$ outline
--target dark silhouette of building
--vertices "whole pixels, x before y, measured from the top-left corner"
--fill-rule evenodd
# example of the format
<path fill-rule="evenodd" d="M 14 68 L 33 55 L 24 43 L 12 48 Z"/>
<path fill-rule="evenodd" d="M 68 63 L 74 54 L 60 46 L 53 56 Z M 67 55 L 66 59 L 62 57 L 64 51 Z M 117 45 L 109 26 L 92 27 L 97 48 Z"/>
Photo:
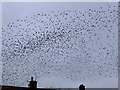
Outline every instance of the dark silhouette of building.
<path fill-rule="evenodd" d="M 2 85 L 0 89 L 1 90 L 30 90 L 30 88 L 26 87 L 22 87 L 12 86 L 8 86 Z"/>
<path fill-rule="evenodd" d="M 24 87 L 12 86 L 8 86 L 0 85 L 0 90 L 62 90 L 63 89 L 64 90 L 64 88 L 37 88 L 37 81 L 32 79 L 34 78 L 32 77 L 31 76 L 31 81 L 29 81 L 28 87 Z M 85 87 L 82 83 L 79 87 L 79 90 L 85 90 Z M 70 90 L 70 88 L 68 88 L 69 90 Z M 72 90 L 73 89 L 71 89 L 71 90 Z"/>
<path fill-rule="evenodd" d="M 37 87 L 37 81 L 35 80 L 34 82 L 33 77 L 31 77 L 31 81 L 29 83 L 28 87 L 31 89 L 36 89 Z"/>
<path fill-rule="evenodd" d="M 79 87 L 79 90 L 85 90 L 85 87 L 82 83 Z"/>
<path fill-rule="evenodd" d="M 1 87 L 0 85 L 0 90 L 56 90 L 56 87 L 55 89 L 53 88 L 54 89 L 50 88 L 37 88 L 35 89 L 27 87 L 22 87 L 12 86 L 8 86 L 2 85 Z"/>

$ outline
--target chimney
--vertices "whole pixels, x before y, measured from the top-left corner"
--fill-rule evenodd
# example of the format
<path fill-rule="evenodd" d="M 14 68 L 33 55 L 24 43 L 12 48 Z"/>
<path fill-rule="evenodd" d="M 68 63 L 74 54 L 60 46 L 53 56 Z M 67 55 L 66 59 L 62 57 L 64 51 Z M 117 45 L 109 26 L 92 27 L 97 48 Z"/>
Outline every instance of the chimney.
<path fill-rule="evenodd" d="M 34 82 L 33 77 L 31 77 L 31 81 L 29 83 L 29 88 L 32 89 L 36 89 L 37 87 L 37 81 L 35 81 Z"/>
<path fill-rule="evenodd" d="M 85 90 L 85 87 L 82 83 L 79 87 L 79 90 Z"/>

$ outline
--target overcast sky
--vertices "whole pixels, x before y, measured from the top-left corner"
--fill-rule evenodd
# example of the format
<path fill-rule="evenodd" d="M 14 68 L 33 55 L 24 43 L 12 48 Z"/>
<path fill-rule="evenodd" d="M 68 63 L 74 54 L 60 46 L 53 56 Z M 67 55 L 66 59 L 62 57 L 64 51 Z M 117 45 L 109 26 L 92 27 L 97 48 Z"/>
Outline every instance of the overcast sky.
<path fill-rule="evenodd" d="M 29 80 L 31 76 L 35 76 L 38 82 L 38 87 L 67 87 L 65 88 L 72 87 L 77 87 L 81 83 L 85 83 L 86 87 L 97 88 L 101 88 L 108 87 L 116 88 L 118 87 L 117 72 L 117 63 L 118 59 L 117 58 L 118 41 L 117 15 L 117 3 L 3 3 L 2 9 L 3 39 L 3 70 L 3 84 L 21 86 L 27 86 Z M 52 39 L 45 39 L 48 34 Z M 53 35 L 54 31 L 58 34 Z M 54 38 L 55 42 L 51 42 Z M 40 35 L 40 38 L 35 38 Z M 35 47 L 34 50 L 30 48 Z M 29 45 L 28 44 L 28 42 L 32 43 Z M 20 52 L 16 51 L 19 50 Z"/>

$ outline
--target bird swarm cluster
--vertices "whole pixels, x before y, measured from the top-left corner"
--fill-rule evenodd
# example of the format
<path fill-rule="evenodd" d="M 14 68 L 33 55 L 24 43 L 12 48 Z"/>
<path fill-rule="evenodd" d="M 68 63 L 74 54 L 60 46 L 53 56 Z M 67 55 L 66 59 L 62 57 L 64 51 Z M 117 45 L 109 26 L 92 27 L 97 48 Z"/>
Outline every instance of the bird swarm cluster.
<path fill-rule="evenodd" d="M 117 77 L 117 50 L 117 46 L 118 32 L 117 28 L 118 20 L 117 22 L 118 16 L 118 11 L 114 9 L 115 7 L 108 4 L 106 9 L 101 6 L 99 10 L 93 9 L 89 9 L 85 11 L 75 10 L 68 10 L 52 11 L 48 13 L 41 12 L 32 16 L 27 16 L 22 19 L 18 19 L 13 22 L 9 22 L 6 26 L 2 28 L 2 51 L 3 73 L 3 84 L 14 85 L 22 86 L 26 84 L 29 77 L 36 74 L 36 78 L 40 78 L 49 76 L 58 77 L 63 77 L 70 80 L 76 81 L 80 81 L 91 80 L 96 79 L 100 77 Z"/>

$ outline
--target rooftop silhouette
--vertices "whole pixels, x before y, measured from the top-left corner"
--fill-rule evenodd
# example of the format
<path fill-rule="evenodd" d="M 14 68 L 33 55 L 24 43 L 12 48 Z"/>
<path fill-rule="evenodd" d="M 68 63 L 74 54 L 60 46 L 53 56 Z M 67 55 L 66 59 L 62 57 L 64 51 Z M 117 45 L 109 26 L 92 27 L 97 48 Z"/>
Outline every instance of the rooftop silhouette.
<path fill-rule="evenodd" d="M 31 77 L 31 80 L 29 82 L 28 87 L 23 87 L 9 86 L 2 86 L 2 89 L 0 90 L 55 90 L 64 89 L 62 88 L 37 88 L 37 81 L 33 79 L 35 78 Z M 79 90 L 85 90 L 85 87 L 82 83 L 79 87 Z M 69 89 L 70 89 L 70 88 L 69 87 Z"/>

